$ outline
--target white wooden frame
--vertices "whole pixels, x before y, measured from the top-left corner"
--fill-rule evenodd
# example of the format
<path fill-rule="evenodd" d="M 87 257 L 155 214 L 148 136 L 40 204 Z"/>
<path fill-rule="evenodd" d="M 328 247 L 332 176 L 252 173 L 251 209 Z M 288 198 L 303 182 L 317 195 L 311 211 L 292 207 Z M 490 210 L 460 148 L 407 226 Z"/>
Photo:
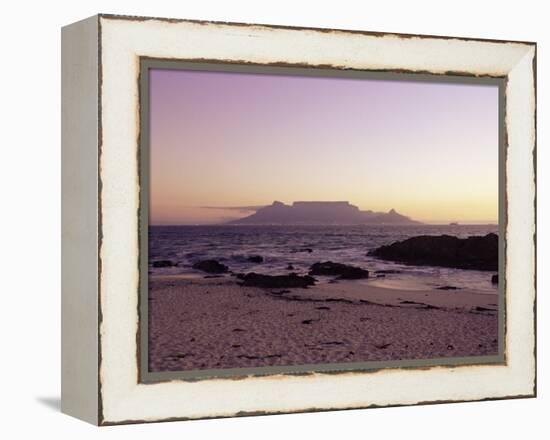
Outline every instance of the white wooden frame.
<path fill-rule="evenodd" d="M 529 43 L 263 26 L 99 15 L 65 27 L 62 34 L 63 60 L 63 176 L 62 411 L 92 423 L 102 425 L 123 423 L 382 406 L 534 396 L 536 392 L 535 325 L 535 100 L 536 45 Z M 139 117 L 138 82 L 140 57 L 309 66 L 327 66 L 349 69 L 506 77 L 506 190 L 507 212 L 506 239 L 506 364 L 408 369 L 393 368 L 374 372 L 273 376 L 139 384 L 137 348 L 139 272 L 138 216 L 139 204 Z"/>

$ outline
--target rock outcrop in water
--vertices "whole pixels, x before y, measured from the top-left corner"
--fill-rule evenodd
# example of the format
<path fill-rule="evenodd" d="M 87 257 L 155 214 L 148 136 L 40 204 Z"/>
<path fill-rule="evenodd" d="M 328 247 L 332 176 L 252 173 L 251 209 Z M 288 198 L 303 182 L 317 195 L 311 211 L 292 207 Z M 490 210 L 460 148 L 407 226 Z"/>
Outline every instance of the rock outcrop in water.
<path fill-rule="evenodd" d="M 475 270 L 496 271 L 498 267 L 498 238 L 496 234 L 491 233 L 484 236 L 474 236 L 463 239 L 453 236 L 446 235 L 436 236 L 420 236 L 414 237 L 375 249 L 368 254 L 382 259 L 415 265 L 425 265 Z"/>
<path fill-rule="evenodd" d="M 158 268 L 173 267 L 177 266 L 177 264 L 170 260 L 157 260 L 152 263 L 152 265 L 154 268 Z"/>
<path fill-rule="evenodd" d="M 209 273 L 217 274 L 224 273 L 228 272 L 228 268 L 225 264 L 220 263 L 216 260 L 203 260 L 196 263 L 192 266 L 194 269 Z"/>
<path fill-rule="evenodd" d="M 361 279 L 368 278 L 369 274 L 368 270 L 353 266 L 340 263 L 335 263 L 331 261 L 322 262 L 314 263 L 310 268 L 309 275 L 317 275 L 336 276 L 340 279 Z"/>
<path fill-rule="evenodd" d="M 240 274 L 236 276 L 243 281 L 242 285 L 251 287 L 272 288 L 306 288 L 315 284 L 315 279 L 310 276 L 300 276 L 295 273 L 291 273 L 287 275 L 270 275 L 258 274 L 253 272 L 246 274 Z"/>
<path fill-rule="evenodd" d="M 253 214 L 244 218 L 231 221 L 229 224 L 274 224 L 289 225 L 312 224 L 328 225 L 333 224 L 392 224 L 399 225 L 420 223 L 398 213 L 393 208 L 388 213 L 369 211 L 363 211 L 346 201 L 322 202 L 305 201 L 295 202 L 290 206 L 276 200 L 273 204 L 259 209 Z"/>

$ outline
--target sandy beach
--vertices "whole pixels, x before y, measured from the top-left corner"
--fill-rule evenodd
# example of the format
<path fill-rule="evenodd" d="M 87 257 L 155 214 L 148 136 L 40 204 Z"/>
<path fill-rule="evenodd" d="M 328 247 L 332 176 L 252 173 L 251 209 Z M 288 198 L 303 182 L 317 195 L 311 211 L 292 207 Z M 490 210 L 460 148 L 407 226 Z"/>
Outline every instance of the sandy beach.
<path fill-rule="evenodd" d="M 498 296 L 469 290 L 410 290 L 377 286 L 375 280 L 371 284 L 352 281 L 320 284 L 306 289 L 268 289 L 240 286 L 234 277 L 206 278 L 191 278 L 174 275 L 153 275 L 149 281 L 149 371 L 165 371 L 297 365 L 323 363 L 421 359 L 498 354 Z"/>

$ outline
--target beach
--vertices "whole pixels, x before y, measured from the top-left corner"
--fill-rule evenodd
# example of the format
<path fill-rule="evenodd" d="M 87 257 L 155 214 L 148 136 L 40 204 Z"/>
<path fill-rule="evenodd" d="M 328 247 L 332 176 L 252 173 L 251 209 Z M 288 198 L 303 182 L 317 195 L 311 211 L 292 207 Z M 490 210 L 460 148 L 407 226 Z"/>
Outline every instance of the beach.
<path fill-rule="evenodd" d="M 149 276 L 149 371 L 176 371 L 376 361 L 424 359 L 489 355 L 498 355 L 498 295 L 469 289 L 445 290 L 434 288 L 418 288 L 384 287 L 383 280 L 325 282 L 308 288 L 274 289 L 241 286 L 237 278 L 227 275 L 219 277 L 193 277 L 175 274 L 157 274 Z"/>

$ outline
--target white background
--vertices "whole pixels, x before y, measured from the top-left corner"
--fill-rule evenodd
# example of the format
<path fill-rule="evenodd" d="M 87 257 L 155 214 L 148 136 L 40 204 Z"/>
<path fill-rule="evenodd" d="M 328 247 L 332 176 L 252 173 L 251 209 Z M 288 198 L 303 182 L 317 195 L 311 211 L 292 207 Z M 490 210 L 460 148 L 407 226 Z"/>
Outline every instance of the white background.
<path fill-rule="evenodd" d="M 157 438 L 263 438 L 343 438 L 348 437 L 445 439 L 484 438 L 549 438 L 548 336 L 550 330 L 544 311 L 548 309 L 548 240 L 549 200 L 548 194 L 549 176 L 548 131 L 544 125 L 546 109 L 549 104 L 549 64 L 545 50 L 550 47 L 548 15 L 543 1 L 436 1 L 402 0 L 310 2 L 300 1 L 186 1 L 139 0 L 111 1 L 97 0 L 93 2 L 14 1 L 2 4 L 0 32 L 1 57 L 0 82 L 0 187 L 1 195 L 0 236 L 0 264 L 2 279 L 0 291 L 0 404 L 3 416 L 0 422 L 0 436 L 4 438 L 68 436 L 82 438 L 108 437 Z M 536 41 L 538 45 L 538 351 L 538 399 L 331 412 L 308 414 L 96 428 L 59 413 L 60 356 L 60 27 L 99 12 L 168 17 L 425 34 Z"/>

